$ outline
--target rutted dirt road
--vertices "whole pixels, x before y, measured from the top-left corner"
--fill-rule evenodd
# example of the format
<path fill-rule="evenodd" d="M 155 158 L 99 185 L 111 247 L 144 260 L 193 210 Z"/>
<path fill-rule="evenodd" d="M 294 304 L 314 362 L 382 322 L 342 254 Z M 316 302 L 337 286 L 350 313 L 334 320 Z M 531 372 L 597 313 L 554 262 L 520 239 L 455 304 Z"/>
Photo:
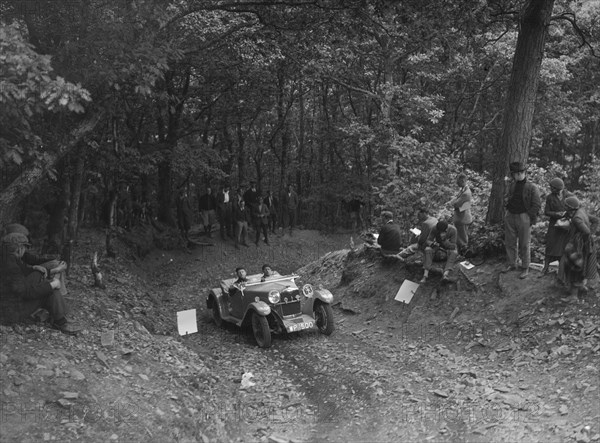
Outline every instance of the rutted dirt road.
<path fill-rule="evenodd" d="M 158 252 L 135 266 L 125 259 L 103 263 L 109 290 L 91 289 L 89 271 L 80 265 L 71 270 L 69 299 L 86 330 L 74 339 L 38 324 L 0 328 L 2 400 L 1 441 L 95 441 L 193 442 L 266 441 L 279 442 L 514 441 L 600 441 L 600 339 L 598 298 L 592 293 L 579 300 L 565 299 L 550 278 L 521 280 L 515 276 L 498 274 L 498 263 L 484 263 L 459 275 L 457 283 L 441 287 L 436 278 L 421 286 L 409 306 L 392 300 L 403 279 L 419 280 L 421 266 L 382 263 L 378 255 L 368 250 L 334 252 L 349 245 L 349 236 L 323 236 L 313 231 L 299 231 L 296 235 L 273 238 L 271 247 L 261 246 L 236 251 L 232 244 L 215 240 L 215 245 L 190 251 Z M 257 348 L 249 331 L 215 327 L 205 307 L 205 295 L 221 278 L 230 277 L 236 266 L 244 265 L 254 273 L 266 262 L 283 274 L 298 270 L 303 281 L 323 285 L 334 293 L 336 331 L 330 336 L 306 332 L 275 338 L 270 349 Z M 198 333 L 180 338 L 176 332 L 176 312 L 194 308 L 198 310 Z M 101 238 L 88 246 L 92 251 Z"/>

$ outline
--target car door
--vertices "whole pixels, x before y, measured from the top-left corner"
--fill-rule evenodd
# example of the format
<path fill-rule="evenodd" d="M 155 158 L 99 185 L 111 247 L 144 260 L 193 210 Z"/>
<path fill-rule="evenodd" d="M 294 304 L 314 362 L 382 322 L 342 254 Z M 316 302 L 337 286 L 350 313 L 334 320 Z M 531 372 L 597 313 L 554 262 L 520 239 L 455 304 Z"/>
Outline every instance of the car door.
<path fill-rule="evenodd" d="M 244 302 L 243 298 L 244 298 L 242 291 L 240 289 L 236 288 L 235 292 L 230 297 L 230 312 L 232 316 L 239 319 L 242 317 L 244 310 Z"/>

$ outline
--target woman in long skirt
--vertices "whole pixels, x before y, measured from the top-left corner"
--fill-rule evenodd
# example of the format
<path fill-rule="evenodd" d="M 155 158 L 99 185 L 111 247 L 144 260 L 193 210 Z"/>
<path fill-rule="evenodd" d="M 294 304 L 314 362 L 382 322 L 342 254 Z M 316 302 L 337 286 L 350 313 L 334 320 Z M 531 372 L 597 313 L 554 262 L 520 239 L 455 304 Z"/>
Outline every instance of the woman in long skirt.
<path fill-rule="evenodd" d="M 569 230 L 568 226 L 564 227 L 557 225 L 557 221 L 563 218 L 566 214 L 565 199 L 573 195 L 564 189 L 564 182 L 559 178 L 554 178 L 549 182 L 551 192 L 547 197 L 544 211 L 545 215 L 549 217 L 549 225 L 546 237 L 546 243 L 544 265 L 540 277 L 545 276 L 548 272 L 550 263 L 555 260 L 559 260 L 563 253 L 567 239 Z"/>
<path fill-rule="evenodd" d="M 570 219 L 570 225 L 567 242 L 560 262 L 558 278 L 566 285 L 572 295 L 576 295 L 579 289 L 587 290 L 586 286 L 589 280 L 598 279 L 597 258 L 597 251 L 593 236 L 597 228 L 600 221 L 597 217 L 589 215 L 581 206 L 579 200 L 575 197 L 568 197 L 565 201 L 567 213 L 566 217 Z"/>

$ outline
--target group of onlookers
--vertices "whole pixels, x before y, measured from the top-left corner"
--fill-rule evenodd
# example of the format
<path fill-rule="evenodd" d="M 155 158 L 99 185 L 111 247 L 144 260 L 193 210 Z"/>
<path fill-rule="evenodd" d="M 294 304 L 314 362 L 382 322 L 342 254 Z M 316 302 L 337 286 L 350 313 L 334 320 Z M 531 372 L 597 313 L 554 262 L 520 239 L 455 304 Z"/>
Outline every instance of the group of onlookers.
<path fill-rule="evenodd" d="M 576 196 L 566 190 L 563 180 L 557 177 L 549 181 L 550 192 L 546 199 L 544 213 L 549 219 L 544 264 L 540 277 L 547 276 L 551 262 L 559 260 L 558 278 L 571 292 L 587 288 L 588 281 L 598 278 L 597 252 L 594 238 L 600 219 L 587 213 Z M 461 173 L 456 180 L 460 191 L 450 202 L 454 211 L 452 223 L 434 218 L 424 206 L 417 208 L 417 216 L 420 223 L 420 231 L 412 244 L 402 250 L 400 227 L 393 222 L 392 212 L 382 211 L 383 224 L 378 239 L 382 254 L 403 259 L 419 251 L 424 255 L 423 265 L 424 271 L 421 283 L 426 282 L 434 260 L 446 260 L 442 279 L 448 279 L 457 258 L 465 252 L 469 241 L 468 228 L 473 220 L 470 208 L 472 195 L 467 183 L 467 176 Z M 521 279 L 528 278 L 531 259 L 531 227 L 536 224 L 541 207 L 540 191 L 536 185 L 526 179 L 526 166 L 520 162 L 514 162 L 509 165 L 512 180 L 505 195 L 504 238 L 508 264 L 504 272 L 519 270 Z"/>
<path fill-rule="evenodd" d="M 551 262 L 559 260 L 558 279 L 573 294 L 581 289 L 587 290 L 588 281 L 598 279 L 597 251 L 594 239 L 600 220 L 595 216 L 588 214 L 577 197 L 566 190 L 564 182 L 561 178 L 556 177 L 549 181 L 550 192 L 546 199 L 544 213 L 549 219 L 549 227 L 547 232 L 544 263 L 540 277 L 548 274 Z M 520 278 L 526 278 L 529 272 L 531 227 L 537 222 L 537 216 L 541 207 L 540 191 L 536 185 L 527 181 L 525 164 L 518 162 L 510 163 L 510 171 L 513 180 L 509 187 L 506 203 L 505 230 L 505 242 L 509 262 L 505 272 L 517 269 L 517 256 L 521 255 L 521 271 Z"/>
<path fill-rule="evenodd" d="M 269 246 L 269 233 L 275 233 L 279 225 L 288 228 L 291 235 L 295 226 L 299 201 L 298 196 L 290 183 L 283 195 L 281 209 L 279 205 L 279 201 L 270 190 L 264 196 L 257 189 L 255 182 L 251 182 L 248 189 L 238 188 L 234 196 L 229 186 L 223 186 L 216 196 L 210 186 L 206 187 L 206 192 L 199 197 L 198 204 L 201 225 L 204 232 L 208 237 L 212 237 L 212 229 L 218 222 L 220 235 L 223 240 L 229 238 L 234 240 L 237 249 L 240 245 L 248 246 L 248 235 L 251 227 L 255 232 L 255 243 L 258 247 L 261 234 L 265 243 Z M 177 210 L 179 227 L 185 240 L 189 241 L 188 234 L 192 224 L 193 214 L 187 195 L 182 191 L 177 200 Z M 280 216 L 283 223 L 279 223 Z"/>
<path fill-rule="evenodd" d="M 453 208 L 452 224 L 444 220 L 439 220 L 431 215 L 428 208 L 422 205 L 417 208 L 417 218 L 421 226 L 414 237 L 414 242 L 402 249 L 401 240 L 402 236 L 399 225 L 394 223 L 392 214 L 389 210 L 382 213 L 383 223 L 377 241 L 381 247 L 381 251 L 384 256 L 394 256 L 402 260 L 418 252 L 424 254 L 423 267 L 424 271 L 420 283 L 427 281 L 434 260 L 439 261 L 445 261 L 443 273 L 443 280 L 448 280 L 458 256 L 467 250 L 469 239 L 468 229 L 473 220 L 471 209 L 472 194 L 467 182 L 466 174 L 459 174 L 457 178 L 458 191 L 455 197 L 449 202 Z"/>

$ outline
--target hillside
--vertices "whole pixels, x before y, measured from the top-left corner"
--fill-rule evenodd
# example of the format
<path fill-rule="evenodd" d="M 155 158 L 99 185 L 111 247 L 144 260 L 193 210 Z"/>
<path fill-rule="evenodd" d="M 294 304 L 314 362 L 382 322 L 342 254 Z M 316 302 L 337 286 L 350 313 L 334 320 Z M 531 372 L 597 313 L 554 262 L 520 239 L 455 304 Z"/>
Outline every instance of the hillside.
<path fill-rule="evenodd" d="M 419 263 L 383 263 L 376 252 L 361 245 L 350 251 L 348 235 L 325 236 L 313 231 L 300 231 L 293 236 L 274 237 L 271 247 L 249 248 L 239 253 L 231 245 L 214 239 L 214 245 L 188 251 L 154 252 L 144 260 L 135 260 L 122 245 L 117 259 L 100 261 L 108 286 L 107 290 L 93 289 L 88 257 L 101 246 L 101 235 L 86 231 L 69 278 L 69 301 L 86 330 L 78 337 L 69 337 L 37 323 L 1 328 L 2 441 L 384 441 L 505 441 L 530 440 L 587 442 L 600 440 L 599 358 L 600 354 L 599 303 L 595 293 L 578 300 L 564 298 L 550 276 L 539 279 L 535 273 L 523 282 L 516 275 L 498 274 L 502 264 L 491 260 L 457 273 L 457 281 L 441 286 L 438 277 L 421 286 L 408 306 L 393 299 L 404 278 L 418 282 L 421 271 Z M 209 318 L 204 302 L 206 293 L 221 277 L 229 277 L 239 263 L 256 270 L 266 261 L 284 274 L 296 270 L 304 281 L 329 288 L 334 295 L 337 330 L 329 337 L 308 333 L 276 338 L 268 351 L 256 347 L 250 333 L 233 328 L 217 329 Z M 197 308 L 199 333 L 180 338 L 176 331 L 176 311 Z"/>

